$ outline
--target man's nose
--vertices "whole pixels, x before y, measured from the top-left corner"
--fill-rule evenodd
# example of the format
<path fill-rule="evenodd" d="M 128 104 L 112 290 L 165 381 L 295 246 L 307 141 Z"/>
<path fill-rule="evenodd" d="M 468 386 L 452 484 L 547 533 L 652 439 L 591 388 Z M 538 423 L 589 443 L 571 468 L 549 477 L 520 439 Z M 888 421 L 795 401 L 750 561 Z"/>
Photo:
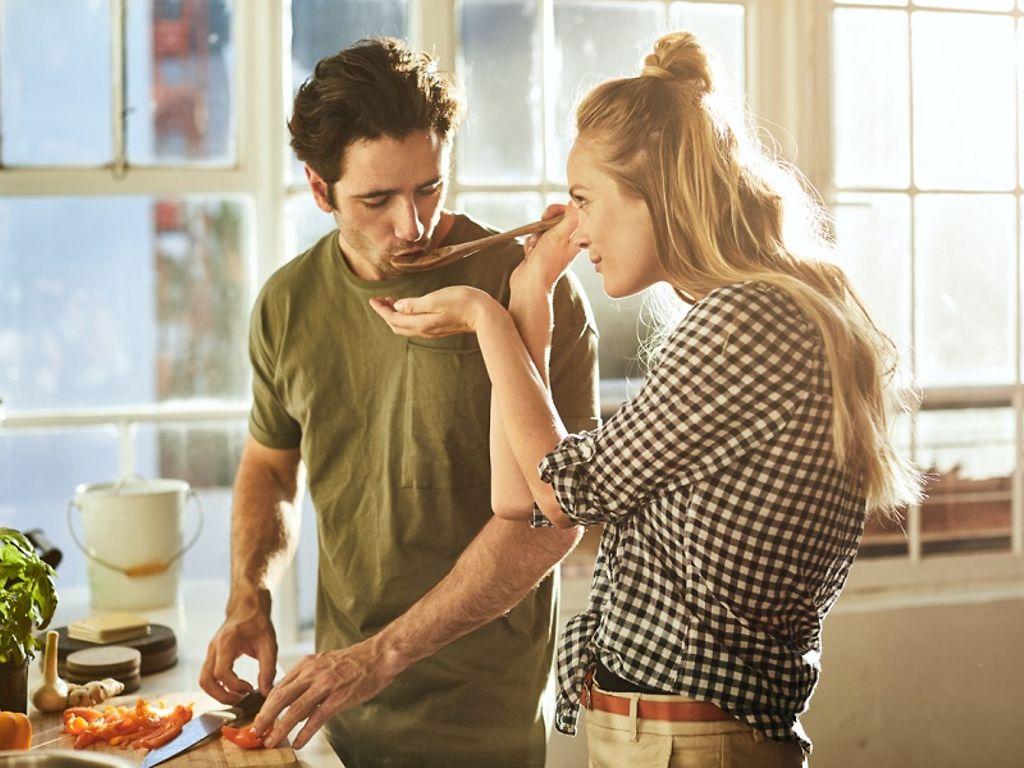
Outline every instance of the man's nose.
<path fill-rule="evenodd" d="M 425 231 L 425 227 L 419 218 L 417 209 L 413 200 L 405 200 L 401 205 L 394 223 L 394 236 L 401 241 L 411 243 L 418 242 L 422 237 Z"/>

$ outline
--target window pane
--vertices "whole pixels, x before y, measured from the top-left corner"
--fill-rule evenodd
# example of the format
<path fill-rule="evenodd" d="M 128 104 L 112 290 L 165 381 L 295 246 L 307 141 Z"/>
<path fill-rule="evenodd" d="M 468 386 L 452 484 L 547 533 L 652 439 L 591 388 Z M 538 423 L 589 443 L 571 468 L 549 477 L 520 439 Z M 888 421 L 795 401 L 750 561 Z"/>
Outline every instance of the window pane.
<path fill-rule="evenodd" d="M 464 182 L 539 182 L 541 174 L 542 91 L 539 76 L 541 53 L 540 26 L 537 19 L 537 3 L 533 0 L 463 0 L 460 5 L 460 49 L 457 71 L 466 91 L 469 107 L 468 117 L 460 133 L 457 157 L 458 177 Z"/>
<path fill-rule="evenodd" d="M 560 75 L 552 79 L 554 104 L 553 119 L 549 124 L 547 176 L 561 185 L 566 183 L 566 163 L 574 131 L 574 111 L 579 98 L 595 85 L 608 77 L 639 74 L 643 58 L 659 35 L 665 32 L 665 8 L 660 2 L 572 2 L 556 0 L 554 4 L 554 56 L 548 67 Z"/>
<path fill-rule="evenodd" d="M 835 212 L 838 262 L 849 277 L 856 291 L 868 308 L 876 324 L 892 338 L 909 364 L 911 333 L 911 318 L 910 201 L 907 195 L 858 195 L 847 193 L 839 196 Z"/>
<path fill-rule="evenodd" d="M 539 219 L 543 211 L 542 199 L 540 193 L 469 193 L 458 196 L 457 209 L 462 210 L 480 222 L 502 230 L 511 229 Z"/>
<path fill-rule="evenodd" d="M 184 555 L 182 574 L 184 578 L 228 579 L 230 574 L 230 521 L 232 488 L 248 429 L 246 421 L 219 422 L 144 424 L 137 428 L 135 443 L 136 472 L 144 478 L 173 478 L 187 481 L 199 496 L 203 517 L 202 530 L 193 548 Z M 194 502 L 190 501 L 184 515 L 183 526 L 185 544 L 189 541 L 198 524 L 199 513 Z"/>
<path fill-rule="evenodd" d="M 289 196 L 286 208 L 286 251 L 281 261 L 282 264 L 307 250 L 329 232 L 337 228 L 333 217 L 318 208 L 310 192 L 306 192 Z"/>
<path fill-rule="evenodd" d="M 110 162 L 112 157 L 112 92 L 110 20 L 109 0 L 61 4 L 59 12 L 46 11 L 36 0 L 7 0 L 0 4 L 0 134 L 2 138 L 2 162 L 6 165 L 100 165 Z"/>
<path fill-rule="evenodd" d="M 838 4 L 845 5 L 858 5 L 881 6 L 907 6 L 907 0 L 839 0 Z"/>
<path fill-rule="evenodd" d="M 248 366 L 246 349 L 250 272 L 245 246 L 246 206 L 239 200 L 194 198 L 171 200 L 142 197 L 0 199 L 0 359 L 0 395 L 11 411 L 42 408 L 70 408 L 152 403 L 187 397 L 246 398 Z"/>
<path fill-rule="evenodd" d="M 910 182 L 909 77 L 907 59 L 907 14 L 899 11 L 841 9 L 834 12 L 834 88 L 835 174 L 837 187 L 854 187 L 907 188 Z"/>
<path fill-rule="evenodd" d="M 871 557 L 887 557 L 906 556 L 909 549 L 907 530 L 909 510 L 902 510 L 899 520 L 884 519 L 872 514 L 866 519 L 864 533 L 858 556 L 862 558 Z M 905 457 L 911 458 L 911 434 L 912 426 L 910 417 L 906 414 L 898 414 L 895 419 L 892 433 L 896 449 Z"/>
<path fill-rule="evenodd" d="M 915 5 L 920 6 L 940 8 L 948 8 L 970 10 L 991 10 L 996 11 L 1009 10 L 1013 10 L 1013 0 L 915 0 Z"/>
<path fill-rule="evenodd" d="M 299 86 L 310 76 L 317 61 L 324 57 L 335 53 L 360 39 L 373 36 L 392 36 L 404 38 L 408 36 L 408 0 L 292 0 L 291 7 L 292 34 L 291 45 L 291 94 L 296 93 Z M 290 181 L 301 182 L 304 178 L 302 167 L 288 149 Z M 291 104 L 286 108 L 291 114 Z"/>
<path fill-rule="evenodd" d="M 912 15 L 913 46 L 915 173 L 917 186 L 930 189 L 1013 189 L 1015 181 L 1012 165 L 1006 161 L 1015 153 L 1015 76 L 1013 20 L 1009 18 L 965 14 L 920 12 Z M 956 40 L 957 55 L 950 55 L 950 41 Z"/>
<path fill-rule="evenodd" d="M 919 462 L 934 478 L 930 483 L 921 513 L 922 550 L 925 554 L 1009 548 L 1011 521 L 1011 479 L 1014 469 L 1014 418 L 1012 408 L 995 408 L 952 411 L 925 411 L 918 415 Z"/>
<path fill-rule="evenodd" d="M 716 53 L 723 65 L 734 92 L 740 95 L 745 90 L 745 63 L 744 7 L 739 5 L 686 2 L 676 2 L 671 5 L 671 29 L 691 31 L 700 36 L 707 45 Z"/>
<path fill-rule="evenodd" d="M 1010 383 L 1014 377 L 1014 268 L 1016 244 L 1015 199 L 1009 195 L 920 195 L 916 202 L 916 261 L 919 311 L 917 341 L 919 378 L 924 385 L 944 385 Z"/>
<path fill-rule="evenodd" d="M 54 430 L 0 430 L 0 524 L 24 531 L 33 528 L 41 528 L 53 544 L 62 551 L 64 558 L 58 569 L 58 590 L 70 585 L 82 585 L 86 583 L 84 555 L 79 552 L 67 530 L 66 509 L 79 483 L 115 481 L 118 475 L 118 435 L 114 427 L 90 428 Z"/>
<path fill-rule="evenodd" d="M 186 161 L 229 165 L 235 162 L 234 130 L 231 85 L 234 57 L 231 35 L 232 0 L 129 0 L 127 18 L 127 149 L 129 160 L 137 164 L 160 164 Z"/>

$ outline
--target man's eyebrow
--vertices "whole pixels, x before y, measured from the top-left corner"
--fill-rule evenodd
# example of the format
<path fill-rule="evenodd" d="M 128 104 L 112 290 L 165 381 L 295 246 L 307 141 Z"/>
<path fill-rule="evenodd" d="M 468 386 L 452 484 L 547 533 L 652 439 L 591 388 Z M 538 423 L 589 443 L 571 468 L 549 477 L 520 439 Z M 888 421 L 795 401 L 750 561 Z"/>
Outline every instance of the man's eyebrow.
<path fill-rule="evenodd" d="M 400 193 L 401 189 L 394 188 L 390 189 L 375 190 L 364 193 L 350 195 L 349 198 L 362 199 L 387 196 Z M 417 186 L 417 189 L 422 189 L 428 187 L 435 186 L 443 180 L 443 176 L 438 176 L 422 184 Z"/>

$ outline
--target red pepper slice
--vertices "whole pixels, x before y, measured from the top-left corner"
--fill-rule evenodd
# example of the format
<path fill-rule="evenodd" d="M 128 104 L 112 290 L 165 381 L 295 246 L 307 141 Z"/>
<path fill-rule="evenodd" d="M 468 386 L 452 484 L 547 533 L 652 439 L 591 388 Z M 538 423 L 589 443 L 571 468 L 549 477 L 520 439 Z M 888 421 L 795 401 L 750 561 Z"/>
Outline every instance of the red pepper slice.
<path fill-rule="evenodd" d="M 254 729 L 251 725 L 244 728 L 236 728 L 226 725 L 221 728 L 222 735 L 230 741 L 242 748 L 247 749 L 256 749 L 263 748 L 263 743 L 262 738 Z"/>

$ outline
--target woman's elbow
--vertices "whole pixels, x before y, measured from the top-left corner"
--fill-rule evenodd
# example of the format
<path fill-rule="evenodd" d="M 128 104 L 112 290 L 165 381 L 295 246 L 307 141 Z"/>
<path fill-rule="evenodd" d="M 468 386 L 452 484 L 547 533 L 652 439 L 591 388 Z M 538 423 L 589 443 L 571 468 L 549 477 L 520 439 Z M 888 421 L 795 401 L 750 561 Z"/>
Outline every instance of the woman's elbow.
<path fill-rule="evenodd" d="M 521 505 L 511 505 L 492 499 L 492 513 L 497 517 L 505 520 L 514 521 L 529 521 L 532 519 L 533 511 L 532 505 L 527 506 Z"/>

